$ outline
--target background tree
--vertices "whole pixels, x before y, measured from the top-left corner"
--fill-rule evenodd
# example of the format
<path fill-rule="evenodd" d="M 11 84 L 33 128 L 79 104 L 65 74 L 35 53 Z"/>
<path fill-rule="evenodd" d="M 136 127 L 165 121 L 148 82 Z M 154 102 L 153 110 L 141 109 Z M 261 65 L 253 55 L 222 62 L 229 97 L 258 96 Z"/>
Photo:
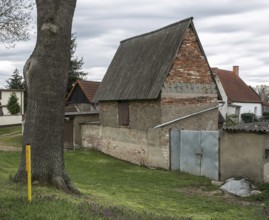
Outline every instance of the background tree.
<path fill-rule="evenodd" d="M 7 105 L 7 108 L 10 113 L 10 114 L 14 115 L 12 114 L 16 114 L 20 112 L 20 106 L 18 102 L 18 99 L 14 91 L 9 98 Z"/>
<path fill-rule="evenodd" d="M 22 76 L 19 74 L 19 70 L 16 68 L 13 73 L 11 77 L 7 80 L 6 81 L 8 90 L 9 89 L 25 89 L 25 84 Z"/>
<path fill-rule="evenodd" d="M 71 58 L 70 62 L 69 73 L 67 89 L 67 95 L 70 92 L 75 82 L 79 79 L 83 79 L 87 74 L 87 73 L 81 70 L 84 63 L 83 58 L 78 59 L 78 57 L 75 57 L 76 47 L 77 49 L 76 39 L 76 35 L 74 34 L 72 34 L 71 42 L 70 47 Z"/>
<path fill-rule="evenodd" d="M 0 42 L 8 46 L 14 46 L 14 42 L 22 40 L 26 40 L 29 39 L 29 23 L 30 25 L 32 19 L 31 16 L 31 11 L 33 6 L 33 2 L 30 0 L 1 0 L 0 3 Z"/>
<path fill-rule="evenodd" d="M 30 142 L 32 149 L 32 180 L 41 183 L 50 184 L 67 192 L 71 192 L 80 193 L 73 184 L 65 171 L 64 164 L 64 109 L 69 67 L 71 55 L 70 52 L 72 21 L 77 0 L 36 0 L 37 14 L 37 38 L 36 45 L 32 54 L 24 66 L 24 75 L 28 92 L 26 118 L 23 136 L 23 140 L 21 161 L 17 172 L 14 178 L 17 182 L 25 181 L 26 177 L 25 170 L 25 145 Z"/>
<path fill-rule="evenodd" d="M 16 68 L 11 77 L 6 81 L 7 83 L 7 88 L 10 89 L 23 89 L 24 91 L 24 109 L 26 109 L 27 105 L 27 93 L 26 88 L 25 81 L 21 75 L 19 74 L 19 70 Z"/>
<path fill-rule="evenodd" d="M 269 86 L 267 85 L 257 85 L 255 88 L 255 90 L 259 95 L 264 102 L 268 103 L 269 101 Z"/>

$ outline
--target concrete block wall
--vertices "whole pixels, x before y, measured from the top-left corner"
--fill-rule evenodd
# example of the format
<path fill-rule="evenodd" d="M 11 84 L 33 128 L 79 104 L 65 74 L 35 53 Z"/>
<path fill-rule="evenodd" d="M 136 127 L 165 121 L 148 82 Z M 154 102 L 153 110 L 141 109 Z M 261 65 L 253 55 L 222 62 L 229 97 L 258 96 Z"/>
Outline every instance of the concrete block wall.
<path fill-rule="evenodd" d="M 130 122 L 129 127 L 133 129 L 143 130 L 146 131 L 150 128 L 152 128 L 158 124 L 159 124 L 161 119 L 160 118 L 161 115 L 160 102 L 159 100 L 145 100 L 141 101 L 137 100 L 139 101 L 130 101 L 129 104 L 129 114 Z"/>
<path fill-rule="evenodd" d="M 258 134 L 252 133 L 232 133 L 222 132 L 220 140 L 220 179 L 225 180 L 232 177 L 241 177 L 248 178 L 255 182 L 264 182 L 269 174 L 267 168 L 269 162 L 265 160 L 264 153 L 267 144 L 268 147 L 268 142 L 266 143 L 265 139 L 267 135 Z M 264 168 L 265 165 L 266 171 Z"/>
<path fill-rule="evenodd" d="M 160 100 L 138 100 L 136 101 L 129 101 L 129 123 L 128 128 L 147 131 L 149 127 L 152 128 L 156 125 L 160 123 Z M 102 102 L 99 104 L 100 118 L 101 125 L 105 127 L 110 127 L 119 128 L 118 115 L 118 102 L 116 101 L 110 102 Z"/>
<path fill-rule="evenodd" d="M 103 126 L 118 127 L 118 102 L 116 101 L 107 101 L 105 102 L 100 102 L 99 105 L 99 114 L 100 122 Z"/>

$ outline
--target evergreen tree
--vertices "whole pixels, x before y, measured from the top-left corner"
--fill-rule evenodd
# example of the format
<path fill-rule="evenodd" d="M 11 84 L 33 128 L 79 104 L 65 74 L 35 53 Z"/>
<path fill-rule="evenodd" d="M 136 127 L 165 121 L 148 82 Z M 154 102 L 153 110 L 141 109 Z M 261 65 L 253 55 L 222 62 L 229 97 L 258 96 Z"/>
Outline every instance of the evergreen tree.
<path fill-rule="evenodd" d="M 87 74 L 87 73 L 81 70 L 84 63 L 83 58 L 81 58 L 75 57 L 76 47 L 77 47 L 76 40 L 76 35 L 74 34 L 72 34 L 70 49 L 71 57 L 69 69 L 68 83 L 67 88 L 67 94 L 70 92 L 75 82 L 79 79 L 83 79 Z"/>
<path fill-rule="evenodd" d="M 21 75 L 19 74 L 19 70 L 16 68 L 13 73 L 11 77 L 7 80 L 6 79 L 6 83 L 8 84 L 6 87 L 6 88 L 11 89 L 21 89 L 25 90 L 24 93 L 24 109 L 26 109 L 27 105 L 27 93 L 26 88 L 25 81 Z"/>
<path fill-rule="evenodd" d="M 20 107 L 18 101 L 18 99 L 14 91 L 9 98 L 7 105 L 7 108 L 9 112 L 13 115 L 14 114 L 16 114 L 20 112 Z"/>
<path fill-rule="evenodd" d="M 20 75 L 19 74 L 19 70 L 16 68 L 13 73 L 11 77 L 7 80 L 6 81 L 8 90 L 9 89 L 25 89 L 25 85 L 23 84 L 25 84 L 22 76 Z"/>

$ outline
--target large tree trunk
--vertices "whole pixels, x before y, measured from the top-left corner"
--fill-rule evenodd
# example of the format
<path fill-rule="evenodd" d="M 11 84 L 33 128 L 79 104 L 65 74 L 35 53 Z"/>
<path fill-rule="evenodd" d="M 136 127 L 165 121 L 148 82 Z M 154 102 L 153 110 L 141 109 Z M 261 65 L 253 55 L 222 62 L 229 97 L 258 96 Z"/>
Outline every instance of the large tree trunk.
<path fill-rule="evenodd" d="M 24 66 L 24 76 L 26 81 L 28 94 L 25 127 L 23 135 L 23 147 L 21 161 L 19 168 L 15 177 L 15 181 L 24 181 L 26 177 L 25 170 L 25 145 L 30 143 L 32 151 L 32 180 L 40 183 L 51 184 L 67 192 L 78 192 L 70 180 L 64 169 L 64 149 L 63 145 L 64 129 L 64 106 L 70 59 L 70 53 L 71 33 L 73 16 L 76 5 L 76 0 L 36 0 L 37 12 L 37 40 L 35 48 L 31 56 Z"/>

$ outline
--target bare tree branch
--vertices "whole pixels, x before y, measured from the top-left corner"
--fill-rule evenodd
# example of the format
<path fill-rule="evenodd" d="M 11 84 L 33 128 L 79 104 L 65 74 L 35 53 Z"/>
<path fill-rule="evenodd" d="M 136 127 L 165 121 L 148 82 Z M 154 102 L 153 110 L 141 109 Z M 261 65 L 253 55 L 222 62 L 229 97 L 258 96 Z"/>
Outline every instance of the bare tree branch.
<path fill-rule="evenodd" d="M 29 36 L 30 24 L 32 21 L 31 13 L 34 3 L 30 0 L 0 0 L 0 42 L 4 44 L 4 45 L 8 47 L 12 47 L 16 41 L 27 40 L 29 39 Z"/>

